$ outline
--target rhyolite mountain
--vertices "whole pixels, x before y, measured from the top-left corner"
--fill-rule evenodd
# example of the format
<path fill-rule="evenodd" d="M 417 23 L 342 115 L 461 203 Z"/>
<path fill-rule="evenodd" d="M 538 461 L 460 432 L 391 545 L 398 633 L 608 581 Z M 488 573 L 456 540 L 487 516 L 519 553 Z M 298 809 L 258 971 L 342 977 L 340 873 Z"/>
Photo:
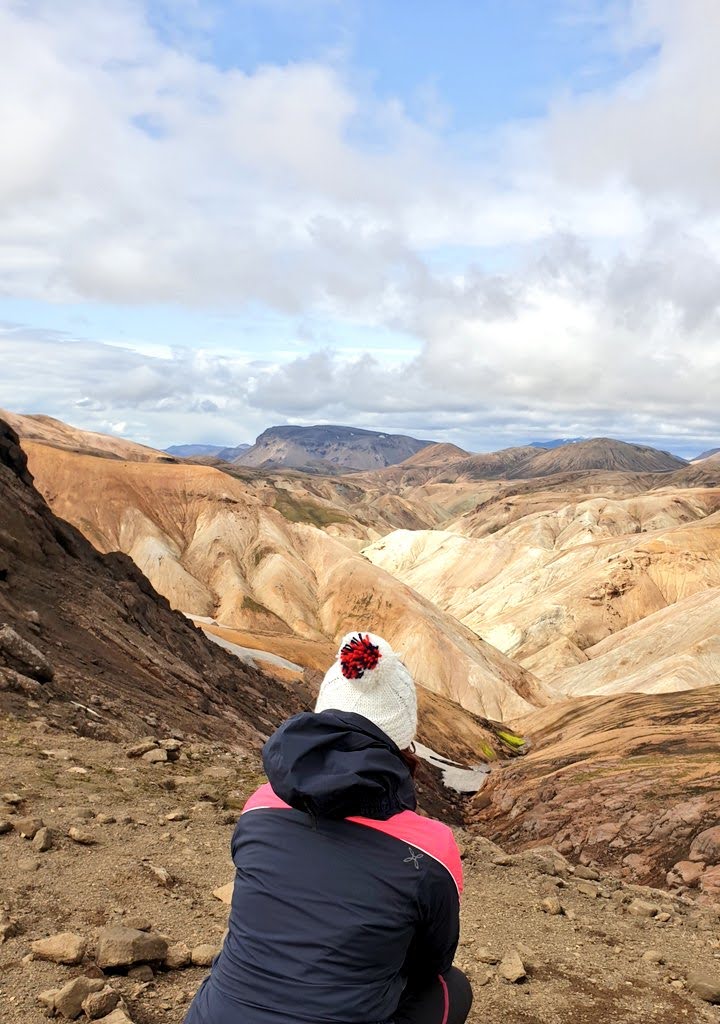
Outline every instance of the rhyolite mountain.
<path fill-rule="evenodd" d="M 274 426 L 263 432 L 252 447 L 234 461 L 238 465 L 268 469 L 273 468 L 284 468 L 318 472 L 368 471 L 401 463 L 434 442 L 406 436 L 336 425 L 315 425 L 311 426 Z"/>

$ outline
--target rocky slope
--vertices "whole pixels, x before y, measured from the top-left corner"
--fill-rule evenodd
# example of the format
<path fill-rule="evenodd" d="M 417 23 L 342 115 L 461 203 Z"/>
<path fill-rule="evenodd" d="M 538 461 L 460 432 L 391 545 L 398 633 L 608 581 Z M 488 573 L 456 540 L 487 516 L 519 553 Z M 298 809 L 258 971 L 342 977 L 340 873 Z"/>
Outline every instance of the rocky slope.
<path fill-rule="evenodd" d="M 333 644 L 346 632 L 359 626 L 375 630 L 404 653 L 418 683 L 481 715 L 501 720 L 544 703 L 550 695 L 529 673 L 486 644 L 471 631 L 320 528 L 288 520 L 278 509 L 269 508 L 240 481 L 209 467 L 185 464 L 171 465 L 123 463 L 55 450 L 26 442 L 37 484 L 58 515 L 75 524 L 100 551 L 125 551 L 176 609 L 217 620 L 224 626 L 262 634 L 267 649 L 287 657 L 283 650 L 272 647 L 272 636 Z"/>
<path fill-rule="evenodd" d="M 233 879 L 228 845 L 240 805 L 261 780 L 256 760 L 218 742 L 177 741 L 177 760 L 153 763 L 126 745 L 65 734 L 41 719 L 31 723 L 14 722 L 0 733 L 0 776 L 8 790 L 0 797 L 0 854 L 3 858 L 3 908 L 0 914 L 0 1000 L 3 1024 L 41 1024 L 55 1008 L 60 1024 L 76 1013 L 80 1023 L 105 1011 L 105 1024 L 179 1024 L 223 937 L 227 916 L 227 884 Z M 577 870 L 553 849 L 507 854 L 487 840 L 458 830 L 466 879 L 457 963 L 469 973 L 476 997 L 469 1024 L 501 1019 L 506 1024 L 679 1024 L 716 1024 L 719 1012 L 709 1001 L 720 987 L 716 914 L 680 892 L 668 893 L 621 882 L 600 867 Z"/>
<path fill-rule="evenodd" d="M 84 734 L 133 735 L 146 728 L 148 718 L 169 729 L 174 727 L 256 745 L 283 717 L 304 705 L 302 688 L 290 688 L 240 664 L 236 659 L 214 647 L 160 596 L 127 556 L 115 553 L 101 556 L 75 528 L 55 517 L 34 488 L 16 433 L 0 420 L 0 623 L 5 623 L 0 644 L 0 708 L 25 714 L 30 705 L 74 722 Z M 96 462 L 112 466 L 115 461 L 98 458 Z"/>
<path fill-rule="evenodd" d="M 557 703 L 516 723 L 531 744 L 530 753 L 519 761 L 491 773 L 487 784 L 474 800 L 475 813 L 472 819 L 484 834 L 517 850 L 546 842 L 580 862 L 601 864 L 632 880 L 655 885 L 665 884 L 675 864 L 689 862 L 701 865 L 690 882 L 669 878 L 672 885 L 698 888 L 708 902 L 720 898 L 720 841 L 702 852 L 697 837 L 720 824 L 720 789 L 718 785 L 718 752 L 720 745 L 717 687 L 711 686 L 701 690 L 662 694 L 626 694 L 609 697 L 584 697 Z"/>
<path fill-rule="evenodd" d="M 373 469 L 401 462 L 431 443 L 403 435 L 397 435 L 341 426 L 319 425 L 308 427 L 284 426 L 271 427 L 260 435 L 253 446 L 236 460 L 239 465 L 270 468 L 284 467 L 313 471 L 336 472 Z"/>

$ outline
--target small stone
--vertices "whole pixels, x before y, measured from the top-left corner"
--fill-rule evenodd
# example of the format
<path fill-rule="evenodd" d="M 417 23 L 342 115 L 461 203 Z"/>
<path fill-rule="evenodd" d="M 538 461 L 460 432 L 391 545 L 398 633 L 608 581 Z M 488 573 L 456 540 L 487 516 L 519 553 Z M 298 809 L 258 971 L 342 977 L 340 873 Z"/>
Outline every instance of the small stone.
<path fill-rule="evenodd" d="M 126 756 L 131 759 L 143 757 L 147 753 L 157 748 L 158 745 L 156 739 L 149 738 L 127 749 Z"/>
<path fill-rule="evenodd" d="M 154 974 L 152 969 L 147 963 L 128 970 L 128 978 L 140 982 L 152 982 L 154 979 Z"/>
<path fill-rule="evenodd" d="M 518 952 L 513 950 L 507 954 L 503 958 L 498 968 L 498 973 L 501 978 L 511 983 L 517 983 L 523 980 L 526 976 L 526 968 Z"/>
<path fill-rule="evenodd" d="M 13 831 L 13 827 L 12 822 L 6 819 L 0 819 L 0 835 L 8 834 Z"/>
<path fill-rule="evenodd" d="M 671 920 L 672 915 L 666 912 L 662 911 L 655 916 L 655 921 L 659 923 L 666 923 Z"/>
<path fill-rule="evenodd" d="M 154 865 L 148 862 L 145 866 L 159 884 L 166 888 L 170 888 L 175 884 L 176 880 L 166 868 Z"/>
<path fill-rule="evenodd" d="M 42 991 L 36 997 L 37 1002 L 46 1007 L 50 1011 L 54 1011 L 55 1007 L 55 999 L 60 990 L 61 989 L 55 988 Z"/>
<path fill-rule="evenodd" d="M 2 794 L 2 801 L 10 806 L 18 806 L 23 803 L 23 798 L 18 794 L 14 792 L 6 792 Z"/>
<path fill-rule="evenodd" d="M 102 825 L 107 825 L 116 823 L 116 818 L 111 814 L 101 813 L 96 816 L 95 820 L 97 824 Z"/>
<path fill-rule="evenodd" d="M 117 1006 L 110 1014 L 103 1018 L 102 1017 L 103 1024 L 134 1024 L 123 1008 Z"/>
<path fill-rule="evenodd" d="M 655 904 L 635 898 L 630 904 L 627 912 L 634 916 L 649 918 L 654 916 L 659 912 L 659 908 Z"/>
<path fill-rule="evenodd" d="M 220 947 L 209 943 L 204 943 L 193 948 L 191 952 L 191 961 L 194 966 L 209 967 L 212 965 L 213 961 L 220 951 Z"/>
<path fill-rule="evenodd" d="M 108 985 L 100 991 L 91 993 L 83 1000 L 82 1007 L 87 1017 L 92 1020 L 100 1018 L 104 1018 L 116 1007 L 120 1000 L 120 995 L 110 987 Z"/>
<path fill-rule="evenodd" d="M 54 1004 L 56 1011 L 66 1018 L 75 1019 L 82 1011 L 82 1004 L 89 994 L 102 990 L 106 986 L 102 979 L 92 979 L 85 976 L 80 976 L 70 981 L 55 994 Z"/>
<path fill-rule="evenodd" d="M 142 760 L 143 760 L 149 763 L 162 763 L 168 761 L 168 754 L 166 750 L 157 748 L 156 749 L 152 749 L 142 755 Z"/>
<path fill-rule="evenodd" d="M 658 965 L 664 964 L 665 960 L 662 954 L 657 950 L 652 949 L 642 953 L 642 960 L 646 962 Z"/>
<path fill-rule="evenodd" d="M 574 874 L 576 878 L 596 881 L 600 880 L 600 873 L 594 868 L 580 864 L 576 866 Z"/>
<path fill-rule="evenodd" d="M 563 908 L 559 898 L 551 896 L 543 900 L 541 904 L 541 909 L 546 913 L 552 916 L 563 915 Z"/>
<path fill-rule="evenodd" d="M 82 936 L 69 932 L 63 932 L 31 943 L 33 958 L 37 960 L 44 960 L 60 964 L 71 965 L 77 965 L 82 961 L 86 948 L 86 941 Z"/>
<path fill-rule="evenodd" d="M 68 769 L 67 768 L 67 773 L 76 775 L 81 776 L 85 776 L 90 774 L 89 769 L 81 766 L 74 766 Z"/>
<path fill-rule="evenodd" d="M 587 881 L 583 881 L 578 884 L 577 889 L 582 894 L 591 898 L 598 898 L 600 894 L 598 887 L 591 882 Z"/>
<path fill-rule="evenodd" d="M 97 841 L 96 837 L 92 833 L 87 830 L 73 826 L 69 829 L 68 834 L 69 838 L 74 842 L 80 845 L 94 845 Z"/>
<path fill-rule="evenodd" d="M 19 926 L 17 921 L 2 914 L 0 917 L 0 945 L 8 939 L 16 936 L 19 932 Z"/>
<path fill-rule="evenodd" d="M 173 944 L 168 947 L 168 952 L 162 964 L 169 970 L 174 970 L 181 969 L 190 965 L 191 961 L 191 952 L 188 946 L 183 942 L 179 942 Z"/>
<path fill-rule="evenodd" d="M 491 863 L 496 866 L 503 867 L 511 866 L 513 863 L 511 856 L 504 854 L 500 854 L 492 857 L 491 859 Z"/>
<path fill-rule="evenodd" d="M 489 983 L 492 979 L 493 975 L 492 971 L 485 969 L 475 973 L 473 977 L 473 987 L 483 987 Z"/>
<path fill-rule="evenodd" d="M 720 1004 L 720 975 L 712 976 L 704 972 L 698 971 L 690 974 L 687 982 L 689 989 L 705 1001 L 714 1004 Z"/>
<path fill-rule="evenodd" d="M 177 822 L 184 821 L 188 820 L 188 815 L 181 809 L 176 809 L 165 815 L 165 820 L 169 822 Z"/>
<path fill-rule="evenodd" d="M 33 818 L 28 817 L 17 819 L 14 823 L 14 828 L 21 838 L 32 840 L 38 831 L 44 827 L 44 822 L 39 818 Z"/>
<path fill-rule="evenodd" d="M 53 847 L 53 839 L 51 829 L 44 827 L 37 831 L 32 841 L 32 847 L 38 852 L 47 852 Z"/>
<path fill-rule="evenodd" d="M 475 959 L 480 962 L 484 963 L 495 964 L 499 963 L 501 959 L 500 955 L 493 952 L 487 947 L 480 947 L 475 954 Z"/>
<path fill-rule="evenodd" d="M 234 882 L 230 882 L 212 891 L 212 895 L 226 905 L 231 905 L 234 886 Z"/>
<path fill-rule="evenodd" d="M 96 959 L 100 968 L 121 967 L 149 961 L 162 961 L 167 954 L 168 946 L 167 940 L 161 936 L 130 928 L 119 926 L 114 926 L 101 931 L 98 940 Z"/>
<path fill-rule="evenodd" d="M 35 857 L 31 857 L 27 858 L 20 858 L 17 862 L 17 868 L 21 871 L 30 873 L 38 870 L 41 866 L 41 861 Z"/>
<path fill-rule="evenodd" d="M 152 929 L 152 923 L 150 919 L 140 916 L 132 916 L 125 919 L 123 923 L 124 927 L 146 932 L 150 932 Z"/>

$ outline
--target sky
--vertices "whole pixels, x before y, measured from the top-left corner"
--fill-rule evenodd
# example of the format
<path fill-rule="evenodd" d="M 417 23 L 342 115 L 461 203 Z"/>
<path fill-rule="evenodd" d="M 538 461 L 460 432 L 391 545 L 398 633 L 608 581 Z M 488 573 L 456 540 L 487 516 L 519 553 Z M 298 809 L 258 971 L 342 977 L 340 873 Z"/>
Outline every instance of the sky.
<path fill-rule="evenodd" d="M 165 0 L 0 0 L 0 407 L 39 414 L 151 444 L 247 442 L 273 423 L 341 423 L 447 441 L 478 451 L 564 436 L 611 436 L 648 443 L 689 457 L 720 442 L 720 6 L 714 0 Z"/>

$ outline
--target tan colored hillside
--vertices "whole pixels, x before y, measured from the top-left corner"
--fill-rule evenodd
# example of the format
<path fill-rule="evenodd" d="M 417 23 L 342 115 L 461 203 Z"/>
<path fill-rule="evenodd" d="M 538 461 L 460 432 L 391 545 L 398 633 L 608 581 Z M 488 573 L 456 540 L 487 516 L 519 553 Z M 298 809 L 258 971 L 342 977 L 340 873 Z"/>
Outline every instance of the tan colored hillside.
<path fill-rule="evenodd" d="M 42 415 L 20 415 L 0 409 L 0 418 L 9 424 L 22 439 L 31 440 L 69 450 L 89 452 L 132 461 L 154 461 L 171 462 L 175 460 L 166 453 L 126 439 L 79 429 L 51 417 Z"/>
<path fill-rule="evenodd" d="M 574 669 L 568 669 L 553 678 L 553 684 L 560 691 L 569 695 L 606 694 L 626 692 L 658 693 L 687 690 L 720 683 L 720 588 L 701 591 L 641 620 L 585 651 L 588 662 Z"/>
<path fill-rule="evenodd" d="M 248 632 L 261 631 L 265 637 L 298 637 L 311 642 L 336 642 L 344 633 L 359 626 L 377 631 L 402 651 L 418 682 L 475 712 L 498 720 L 516 715 L 548 700 L 548 692 L 526 671 L 483 642 L 477 635 L 320 528 L 288 520 L 279 510 L 265 506 L 242 482 L 210 467 L 186 464 L 168 465 L 111 461 L 26 443 L 31 469 L 41 490 L 57 514 L 76 525 L 101 551 L 120 550 L 126 552 L 174 607 Z"/>
<path fill-rule="evenodd" d="M 595 498 L 560 508 L 555 507 L 521 516 L 484 537 L 467 537 L 451 531 L 396 531 L 363 550 L 366 556 L 466 624 L 499 649 L 532 668 L 541 678 L 552 679 L 558 671 L 585 660 L 587 650 L 607 637 L 685 597 L 720 585 L 720 490 L 642 495 L 624 500 Z M 462 521 L 455 528 L 468 528 Z"/>

